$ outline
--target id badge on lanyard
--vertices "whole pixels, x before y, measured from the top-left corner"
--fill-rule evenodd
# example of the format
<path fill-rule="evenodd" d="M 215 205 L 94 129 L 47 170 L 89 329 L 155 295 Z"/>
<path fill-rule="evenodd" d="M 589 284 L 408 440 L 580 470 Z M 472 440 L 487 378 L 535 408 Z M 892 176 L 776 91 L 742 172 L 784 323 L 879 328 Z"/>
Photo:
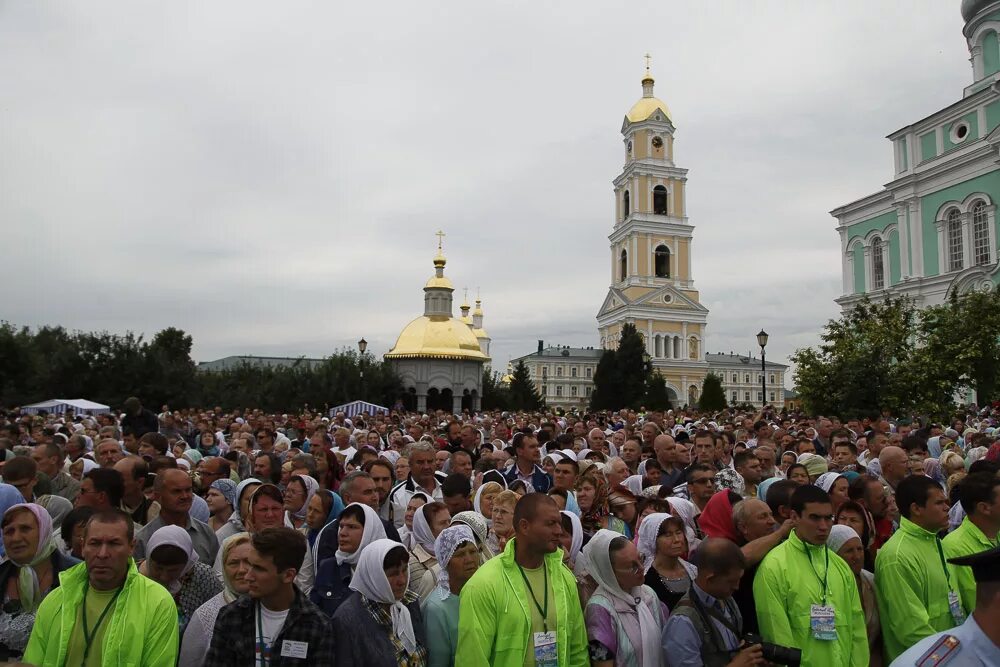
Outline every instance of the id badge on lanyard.
<path fill-rule="evenodd" d="M 960 599 L 958 593 L 954 591 L 949 591 L 948 595 L 949 607 L 952 616 L 956 626 L 961 625 L 965 622 L 966 616 L 960 602 Z"/>
<path fill-rule="evenodd" d="M 556 632 L 552 631 L 546 632 L 537 632 L 533 633 L 533 647 L 536 667 L 558 667 L 558 654 L 557 647 Z"/>
<path fill-rule="evenodd" d="M 820 605 L 811 605 L 810 610 L 810 626 L 813 637 L 818 640 L 827 641 L 833 641 L 837 639 L 837 633 L 835 625 L 835 614 L 832 606 Z"/>

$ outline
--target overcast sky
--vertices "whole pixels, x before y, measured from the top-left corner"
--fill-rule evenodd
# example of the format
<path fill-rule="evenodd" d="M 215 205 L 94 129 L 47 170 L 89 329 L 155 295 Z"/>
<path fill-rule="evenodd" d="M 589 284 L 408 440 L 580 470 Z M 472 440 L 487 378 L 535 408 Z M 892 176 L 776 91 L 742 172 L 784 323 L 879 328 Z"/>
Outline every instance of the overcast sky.
<path fill-rule="evenodd" d="M 815 343 L 841 292 L 839 241 L 830 209 L 878 190 L 892 175 L 891 146 L 884 136 L 959 99 L 971 77 L 958 0 L 663 1 L 644 3 L 570 2 L 193 2 L 0 0 L 0 216 L 6 252 L 0 266 L 0 317 L 19 325 L 61 324 L 73 329 L 145 332 L 175 325 L 194 335 L 196 360 L 239 354 L 323 356 L 364 336 L 378 356 L 389 350 L 403 326 L 423 311 L 421 286 L 431 273 L 437 228 L 443 228 L 457 315 L 463 287 L 481 288 L 495 369 L 545 343 L 598 345 L 595 317 L 610 282 L 607 239 L 613 224 L 612 180 L 622 168 L 621 122 L 640 94 L 644 52 L 652 53 L 657 95 L 669 105 L 676 127 L 675 162 L 689 169 L 688 214 L 696 228 L 692 271 L 703 302 L 710 310 L 706 350 L 748 352 L 761 326 L 770 332 L 769 358 L 782 361 L 797 348 Z"/>

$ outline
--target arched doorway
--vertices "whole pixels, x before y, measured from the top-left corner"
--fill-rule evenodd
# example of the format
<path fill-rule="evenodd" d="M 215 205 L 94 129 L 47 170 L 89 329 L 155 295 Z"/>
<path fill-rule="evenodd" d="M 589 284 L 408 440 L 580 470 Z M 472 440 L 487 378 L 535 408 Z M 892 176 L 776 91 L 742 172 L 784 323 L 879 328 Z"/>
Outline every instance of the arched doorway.
<path fill-rule="evenodd" d="M 469 389 L 465 389 L 463 392 L 461 404 L 461 410 L 464 412 L 473 410 L 473 404 L 472 395 Z"/>
<path fill-rule="evenodd" d="M 401 397 L 401 401 L 407 411 L 417 411 L 417 403 L 416 388 L 410 387 Z"/>
<path fill-rule="evenodd" d="M 432 387 L 428 392 L 427 399 L 427 408 L 428 412 L 439 410 L 449 413 L 453 413 L 453 397 L 452 390 L 448 388 L 441 390 Z"/>

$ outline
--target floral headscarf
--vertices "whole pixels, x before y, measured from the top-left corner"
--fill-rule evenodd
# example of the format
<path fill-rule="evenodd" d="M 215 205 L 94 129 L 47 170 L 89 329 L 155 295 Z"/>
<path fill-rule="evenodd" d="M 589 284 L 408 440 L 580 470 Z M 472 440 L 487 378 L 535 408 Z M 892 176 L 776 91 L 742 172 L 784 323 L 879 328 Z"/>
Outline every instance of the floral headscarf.
<path fill-rule="evenodd" d="M 462 524 L 443 529 L 434 542 L 434 548 L 432 552 L 436 556 L 440 569 L 438 576 L 438 588 L 442 600 L 451 595 L 449 578 L 447 567 L 452 556 L 459 546 L 466 543 L 476 546 L 475 537 L 470 527 Z"/>
<path fill-rule="evenodd" d="M 735 470 L 731 468 L 722 468 L 715 476 L 716 485 L 718 489 L 728 489 L 733 491 L 741 496 L 745 495 L 746 485 L 744 478 Z"/>
<path fill-rule="evenodd" d="M 593 534 L 600 530 L 602 519 L 609 515 L 608 498 L 608 483 L 603 474 L 585 474 L 577 482 L 576 487 L 578 491 L 584 482 L 589 483 L 595 487 L 595 494 L 591 508 L 580 516 L 585 534 Z"/>

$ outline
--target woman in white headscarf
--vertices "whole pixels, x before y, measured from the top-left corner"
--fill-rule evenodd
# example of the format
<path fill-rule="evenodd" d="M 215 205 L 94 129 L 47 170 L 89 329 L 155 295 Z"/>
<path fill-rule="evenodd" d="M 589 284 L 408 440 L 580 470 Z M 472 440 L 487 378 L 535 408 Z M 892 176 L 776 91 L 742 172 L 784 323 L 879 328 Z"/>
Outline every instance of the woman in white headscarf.
<path fill-rule="evenodd" d="M 307 533 L 306 516 L 310 500 L 319 489 L 319 484 L 314 478 L 308 475 L 292 475 L 283 493 L 285 511 L 285 525 Z"/>
<path fill-rule="evenodd" d="M 601 528 L 591 539 L 584 549 L 589 566 L 589 574 L 597 583 L 597 588 L 586 605 L 585 615 L 591 663 L 611 662 L 617 667 L 660 667 L 664 664 L 660 638 L 667 611 L 652 590 L 643 584 L 644 570 L 636 545 L 619 533 Z"/>
<path fill-rule="evenodd" d="M 197 608 L 184 631 L 178 663 L 180 665 L 202 665 L 210 645 L 217 616 L 220 609 L 248 592 L 249 586 L 245 578 L 249 568 L 249 556 L 251 549 L 250 534 L 242 533 L 229 540 L 222 548 L 222 559 L 224 582 L 224 589 L 219 593 Z"/>
<path fill-rule="evenodd" d="M 835 472 L 827 472 L 819 476 L 816 480 L 815 485 L 827 492 L 831 499 L 834 515 L 844 503 L 850 500 L 848 493 L 849 485 L 849 481 L 847 477 L 841 473 Z"/>
<path fill-rule="evenodd" d="M 697 568 L 686 560 L 689 553 L 686 527 L 681 519 L 666 513 L 655 513 L 646 517 L 640 525 L 637 547 L 645 569 L 645 584 L 651 588 L 663 604 L 671 610 L 689 590 L 691 583 L 697 576 Z"/>
<path fill-rule="evenodd" d="M 389 539 L 379 539 L 363 549 L 350 585 L 351 590 L 356 592 L 337 609 L 332 620 L 336 643 L 336 665 L 363 665 L 367 667 L 424 667 L 428 664 L 423 617 L 415 596 L 407 590 L 409 582 L 408 553 L 402 545 Z"/>
<path fill-rule="evenodd" d="M 211 598 L 222 591 L 223 586 L 210 566 L 199 562 L 187 529 L 174 525 L 167 525 L 156 530 L 149 539 L 146 552 L 149 556 L 137 565 L 139 573 L 159 583 L 172 594 L 177 605 L 180 630 L 182 634 L 193 613 Z"/>
<path fill-rule="evenodd" d="M 413 521 L 411 556 L 409 563 L 410 573 L 410 588 L 419 598 L 422 603 L 436 586 L 441 568 L 435 554 L 435 540 L 452 521 L 446 505 L 440 502 L 432 502 L 417 508 Z"/>
<path fill-rule="evenodd" d="M 59 573 L 80 562 L 56 550 L 51 517 L 41 506 L 33 503 L 19 503 L 11 506 L 3 515 L 2 522 L 3 540 L 8 560 L 0 564 L 0 589 L 3 593 L 3 606 L 0 612 L 0 659 L 15 661 L 20 658 L 28 642 L 38 607 L 44 597 L 53 589 L 59 586 Z"/>
<path fill-rule="evenodd" d="M 478 568 L 480 563 L 479 551 L 472 529 L 465 525 L 456 525 L 442 530 L 435 542 L 435 552 L 441 568 L 437 587 L 420 606 L 425 621 L 430 667 L 454 667 L 458 636 L 459 608 L 459 593 Z"/>
<path fill-rule="evenodd" d="M 880 616 L 879 615 L 873 573 L 864 569 L 865 549 L 855 528 L 847 525 L 836 524 L 831 527 L 827 542 L 827 547 L 846 561 L 854 574 L 862 604 L 870 651 L 870 666 L 880 667 L 883 663 Z"/>
<path fill-rule="evenodd" d="M 324 530 L 337 530 L 337 538 L 338 548 L 333 558 L 326 558 L 317 564 L 314 586 L 309 594 L 310 600 L 331 617 L 336 610 L 350 595 L 349 586 L 364 548 L 376 541 L 386 537 L 384 526 L 375 510 L 366 504 L 358 503 L 350 503 L 344 510 L 335 522 L 324 528 Z"/>

